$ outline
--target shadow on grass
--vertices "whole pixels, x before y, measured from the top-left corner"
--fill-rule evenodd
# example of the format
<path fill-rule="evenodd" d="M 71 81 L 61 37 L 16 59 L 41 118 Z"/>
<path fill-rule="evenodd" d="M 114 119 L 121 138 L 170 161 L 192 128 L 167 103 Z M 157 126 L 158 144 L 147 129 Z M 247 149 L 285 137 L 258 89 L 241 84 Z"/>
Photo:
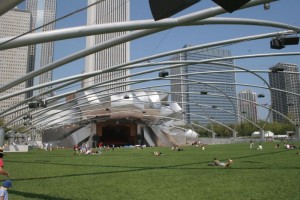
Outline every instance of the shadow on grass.
<path fill-rule="evenodd" d="M 25 198 L 31 199 L 35 199 L 52 200 L 70 200 L 72 199 L 66 198 L 54 197 L 52 196 L 40 194 L 31 193 L 27 192 L 23 192 L 14 190 L 10 190 L 9 193 L 9 194 L 13 194 L 17 196 L 21 196 Z"/>
<path fill-rule="evenodd" d="M 26 161 L 15 161 L 9 160 L 8 163 L 20 163 L 39 164 L 52 165 L 59 166 L 63 166 L 82 167 L 105 167 L 124 168 L 132 168 L 136 169 L 147 168 L 149 167 L 145 167 L 133 166 L 135 167 L 129 166 L 125 166 L 107 165 L 101 165 L 97 164 L 91 165 L 78 164 L 72 163 L 73 164 L 59 163 L 51 163 L 51 161 L 45 160 Z M 274 154 L 285 153 L 286 151 L 287 150 L 284 150 L 280 151 L 266 153 L 263 153 L 263 151 L 259 151 L 259 154 L 245 156 L 235 157 L 230 158 L 232 159 L 239 159 L 255 157 L 269 155 Z M 211 163 L 212 161 L 213 160 L 209 161 L 199 162 L 192 163 L 188 163 L 170 166 L 169 167 L 181 167 L 184 166 L 199 164 Z M 256 162 L 250 161 L 242 161 L 245 162 L 250 162 L 254 163 Z M 168 168 L 168 167 L 168 166 L 164 167 L 161 168 Z"/>
<path fill-rule="evenodd" d="M 282 151 L 271 152 L 267 153 L 263 153 L 263 151 L 256 151 L 259 152 L 258 154 L 245 156 L 235 157 L 231 159 L 235 159 L 248 158 L 249 158 L 262 156 L 276 154 L 284 153 L 288 152 L 286 150 L 282 150 Z"/>
<path fill-rule="evenodd" d="M 24 181 L 46 179 L 51 179 L 71 177 L 88 176 L 101 175 L 117 173 L 128 173 L 141 171 L 154 170 L 204 170 L 213 169 L 217 167 L 191 167 L 191 166 L 211 163 L 213 161 L 207 161 L 188 163 L 174 165 L 164 166 L 149 167 L 139 166 L 132 166 L 110 165 L 101 165 L 97 164 L 93 165 L 71 164 L 57 163 L 50 163 L 42 161 L 37 162 L 37 159 L 35 162 L 21 161 L 11 161 L 9 162 L 22 163 L 27 163 L 42 164 L 62 166 L 83 167 L 92 167 L 90 166 L 96 167 L 111 168 L 121 168 L 121 170 L 115 170 L 102 172 L 98 172 L 82 173 L 65 175 L 49 176 L 42 177 L 22 178 L 18 178 L 13 180 Z M 275 152 L 264 153 L 262 152 L 258 154 L 245 156 L 236 157 L 232 157 L 234 160 L 254 157 L 263 156 L 274 154 L 284 153 L 287 151 L 279 151 Z M 260 170 L 271 169 L 271 167 L 258 167 L 254 168 L 250 167 L 242 168 L 231 167 L 229 168 L 224 168 L 222 169 L 241 170 L 249 170 L 247 169 Z M 279 169 L 300 169 L 300 167 L 284 168 L 274 168 Z M 249 161 L 241 161 L 256 164 L 261 162 Z M 57 198 L 58 200 L 61 198 Z"/>
<path fill-rule="evenodd" d="M 224 168 L 224 169 L 239 170 L 269 170 L 271 169 L 270 167 L 266 167 L 250 168 L 249 167 L 243 168 L 239 168 L 233 167 L 235 168 L 229 167 L 231 168 Z M 300 169 L 300 167 L 286 167 L 283 169 L 290 169 L 294 170 L 296 169 Z M 271 168 L 273 169 L 282 170 L 283 168 Z"/>
<path fill-rule="evenodd" d="M 263 163 L 261 162 L 249 161 L 243 161 L 241 162 L 248 163 Z"/>
<path fill-rule="evenodd" d="M 164 170 L 162 169 L 171 170 L 215 170 L 213 169 L 230 170 L 268 170 L 272 168 L 268 167 L 250 168 L 249 167 L 245 168 L 227 167 L 229 168 L 210 166 L 202 168 L 191 168 L 193 167 L 185 168 L 177 168 L 173 166 L 168 166 L 170 167 L 154 167 L 144 168 L 125 170 L 116 171 L 98 172 L 90 173 L 72 174 L 66 175 L 42 177 L 28 178 L 18 178 L 13 180 L 16 181 L 23 181 L 42 180 L 51 179 L 64 178 L 73 177 L 86 176 L 105 175 L 110 174 L 125 173 L 129 173 L 142 171 L 155 170 Z M 291 167 L 289 168 L 283 168 L 286 169 L 300 169 L 300 167 Z M 10 191 L 15 194 L 17 195 L 22 193 L 21 192 L 15 191 Z M 57 200 L 63 200 L 63 198 L 51 198 L 49 197 L 49 199 Z M 190 163 L 185 165 L 191 165 L 198 164 L 200 163 Z M 39 198 L 44 199 L 48 199 L 48 198 L 42 198 L 43 194 L 42 196 L 41 194 Z M 282 170 L 282 168 L 281 168 L 277 168 L 275 169 Z M 36 195 L 34 194 L 30 194 L 30 193 L 26 195 Z M 25 192 L 24 195 L 26 194 Z"/>
<path fill-rule="evenodd" d="M 200 167 L 202 168 L 196 167 L 190 167 L 193 165 L 197 165 L 211 163 L 211 161 L 207 162 L 207 161 L 203 162 L 197 162 L 180 164 L 176 165 L 162 166 L 152 167 L 136 166 L 132 166 L 110 165 L 94 165 L 98 167 L 109 168 L 123 168 L 123 170 L 114 170 L 112 171 L 98 172 L 82 173 L 65 175 L 51 176 L 40 177 L 24 178 L 19 178 L 13 180 L 24 181 L 46 179 L 51 179 L 62 178 L 71 177 L 88 176 L 101 175 L 119 173 L 128 173 L 141 171 L 160 170 L 204 170 L 220 168 L 221 169 L 223 168 L 221 167 Z M 249 170 L 247 169 L 260 170 L 271 169 L 271 167 L 258 167 L 254 168 L 250 167 L 242 168 L 231 167 L 229 168 L 224 168 L 222 169 L 240 170 Z M 254 157 L 272 154 L 282 153 L 286 151 L 280 151 L 278 152 L 273 152 L 253 155 L 238 157 L 233 158 L 233 159 L 237 159 Z M 64 164 L 46 163 L 48 164 L 59 165 L 63 165 L 78 166 L 83 167 L 81 166 L 87 167 L 91 165 L 84 165 L 68 164 Z M 278 168 L 274 167 L 277 169 L 300 169 L 300 167 L 284 168 Z M 261 162 L 247 161 L 243 161 L 242 162 L 255 163 L 259 163 Z M 43 162 L 39 164 L 45 164 Z M 24 162 L 27 163 L 32 163 L 30 162 Z"/>

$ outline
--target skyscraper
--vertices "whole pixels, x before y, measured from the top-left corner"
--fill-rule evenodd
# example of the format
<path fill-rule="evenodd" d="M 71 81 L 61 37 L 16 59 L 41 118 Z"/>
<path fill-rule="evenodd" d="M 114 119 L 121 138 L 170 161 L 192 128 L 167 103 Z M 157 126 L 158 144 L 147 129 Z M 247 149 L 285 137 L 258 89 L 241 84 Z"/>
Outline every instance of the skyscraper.
<path fill-rule="evenodd" d="M 213 119 L 226 124 L 237 123 L 237 102 L 235 99 L 227 97 L 236 97 L 235 74 L 234 72 L 219 72 L 226 70 L 234 70 L 230 67 L 224 66 L 211 63 L 212 64 L 194 64 L 176 68 L 172 68 L 170 71 L 170 75 L 181 75 L 175 79 L 171 80 L 172 100 L 178 102 L 181 106 L 186 114 L 184 116 L 185 120 L 189 122 L 198 122 L 201 124 L 207 124 L 210 120 L 208 119 Z M 173 58 L 173 60 L 202 60 L 212 58 L 226 57 L 231 55 L 230 51 L 222 49 L 200 49 L 202 50 L 197 50 L 181 53 Z M 222 63 L 233 65 L 233 60 L 222 61 Z M 209 71 L 215 71 L 215 73 L 205 73 Z M 197 115 L 191 115 L 188 113 L 197 113 Z M 217 82 L 219 83 L 212 83 Z"/>
<path fill-rule="evenodd" d="M 101 1 L 92 7 L 88 8 L 87 15 L 87 23 L 88 25 L 109 23 L 129 21 L 129 1 L 125 0 L 110 0 L 108 1 Z M 129 43 L 124 43 L 93 54 L 86 57 L 85 64 L 85 73 L 91 72 L 99 70 L 107 69 L 115 65 L 128 62 L 130 58 L 129 49 Z M 84 86 L 88 86 L 118 78 L 128 75 L 128 70 L 122 70 L 118 71 L 115 71 L 102 74 L 86 80 L 84 82 Z M 88 36 L 86 42 L 86 47 L 89 48 L 93 46 L 117 37 L 126 34 L 126 32 L 116 32 L 114 33 L 103 34 L 92 36 Z M 125 91 L 128 87 L 119 85 L 120 87 L 112 90 L 117 91 Z M 96 0 L 89 0 L 88 3 L 90 4 L 95 3 Z M 115 85 L 107 88 L 116 87 L 119 84 L 113 84 Z M 123 82 L 127 79 L 123 79 L 117 82 Z"/>
<path fill-rule="evenodd" d="M 26 0 L 26 9 L 32 13 L 32 29 L 34 29 L 55 20 L 56 14 L 56 0 Z M 49 42 L 45 43 L 30 46 L 30 59 L 28 68 L 28 72 L 41 69 L 44 66 L 48 64 L 53 62 L 54 52 L 54 42 Z M 28 86 L 38 85 L 52 80 L 52 70 L 41 75 L 36 77 L 32 80 L 28 82 Z M 49 31 L 55 29 L 55 23 L 52 23 L 44 27 L 35 31 L 36 32 Z M 34 92 L 35 95 L 47 89 L 44 88 L 39 91 Z M 27 96 L 32 96 L 32 93 L 28 93 Z"/>
<path fill-rule="evenodd" d="M 271 72 L 269 72 L 269 80 L 271 88 L 281 89 L 282 91 L 277 91 L 273 90 L 271 91 L 272 109 L 273 109 L 289 117 L 294 120 L 298 125 L 300 121 L 300 97 L 291 93 L 300 94 L 300 85 L 299 74 L 294 72 L 298 72 L 298 68 L 296 64 L 279 63 L 274 66 L 270 68 Z M 286 122 L 286 120 L 280 115 L 273 111 L 273 120 L 276 122 Z M 289 93 L 282 92 L 287 90 Z"/>
<path fill-rule="evenodd" d="M 241 91 L 238 95 L 239 98 L 238 101 L 239 115 L 248 119 L 256 123 L 257 121 L 257 105 L 255 104 L 256 102 L 256 93 L 255 93 L 248 89 L 248 90 Z M 244 122 L 245 120 L 241 118 L 241 121 Z M 255 103 L 252 103 L 253 102 Z"/>
<path fill-rule="evenodd" d="M 21 47 L 5 50 L 0 51 L 0 87 L 14 80 L 23 76 L 27 73 L 28 51 L 29 50 L 28 46 Z M 16 36 L 21 34 L 30 30 L 31 18 L 30 12 L 24 11 L 18 9 L 14 9 L 7 12 L 0 17 L 0 37 L 7 37 Z M 6 100 L 0 101 L 0 112 L 7 109 L 13 105 L 25 99 L 25 95 L 23 94 L 11 98 Z M 1 95 L 9 94 L 13 92 L 19 91 L 25 88 L 25 83 L 22 83 L 1 93 Z M 6 121 L 11 119 L 15 116 L 7 116 Z M 18 113 L 13 114 L 17 115 Z"/>

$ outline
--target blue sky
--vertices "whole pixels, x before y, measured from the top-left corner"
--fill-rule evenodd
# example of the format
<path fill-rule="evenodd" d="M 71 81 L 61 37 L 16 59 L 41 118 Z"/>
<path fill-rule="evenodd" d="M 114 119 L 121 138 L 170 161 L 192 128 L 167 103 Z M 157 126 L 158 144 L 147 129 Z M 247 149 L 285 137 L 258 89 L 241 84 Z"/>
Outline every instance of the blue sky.
<path fill-rule="evenodd" d="M 132 60 L 159 53 L 178 49 L 182 48 L 185 44 L 196 45 L 212 42 L 257 34 L 281 31 L 280 29 L 263 27 L 234 25 L 204 25 L 206 26 L 182 27 L 175 28 L 142 38 L 136 40 L 131 42 L 131 60 Z M 271 3 L 270 10 L 264 10 L 262 6 L 258 6 L 218 16 L 219 17 L 227 17 L 244 18 L 261 19 L 275 21 L 300 26 L 300 15 L 299 10 L 300 4 L 300 0 L 282 0 Z M 246 42 L 228 46 L 225 48 L 231 50 L 232 55 L 239 55 L 263 53 L 274 52 L 294 52 L 299 51 L 300 47 L 299 45 L 288 46 L 281 50 L 274 50 L 270 49 L 270 39 L 265 39 L 256 41 Z M 300 66 L 300 61 L 299 56 L 287 57 L 277 57 L 236 60 L 235 64 L 250 69 L 258 69 L 265 70 L 279 62 L 283 62 L 294 63 Z M 85 48 L 85 38 L 78 38 L 55 42 L 55 60 L 62 58 L 70 54 Z M 149 7 L 148 0 L 131 0 L 131 20 L 153 19 Z M 58 79 L 64 77 L 81 73 L 84 69 L 84 59 L 73 62 L 54 70 L 54 79 Z M 87 5 L 87 0 L 57 0 L 57 18 L 62 16 Z M 86 25 L 86 13 L 82 12 L 57 23 L 57 29 L 78 26 Z M 211 0 L 204 0 L 174 16 L 181 16 L 188 13 L 205 9 L 216 6 Z M 250 84 L 263 85 L 262 81 L 249 75 L 243 74 L 237 74 L 237 82 Z M 259 103 L 270 103 L 268 91 L 253 89 L 257 93 L 265 93 L 267 98 L 259 99 Z M 265 112 L 259 110 L 260 117 L 264 119 Z M 238 87 L 238 92 L 245 88 Z M 267 74 L 262 76 L 268 80 Z"/>

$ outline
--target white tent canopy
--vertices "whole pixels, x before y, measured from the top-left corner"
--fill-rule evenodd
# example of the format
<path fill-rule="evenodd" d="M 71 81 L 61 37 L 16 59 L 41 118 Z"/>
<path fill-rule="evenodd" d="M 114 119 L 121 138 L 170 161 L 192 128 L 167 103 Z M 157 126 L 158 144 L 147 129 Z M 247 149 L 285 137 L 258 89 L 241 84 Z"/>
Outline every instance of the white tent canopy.
<path fill-rule="evenodd" d="M 270 131 L 265 131 L 264 134 L 265 132 L 265 137 L 272 137 L 273 138 L 274 137 L 274 133 Z M 258 131 L 256 131 L 252 133 L 251 136 L 252 137 L 259 137 L 260 136 L 260 132 Z"/>

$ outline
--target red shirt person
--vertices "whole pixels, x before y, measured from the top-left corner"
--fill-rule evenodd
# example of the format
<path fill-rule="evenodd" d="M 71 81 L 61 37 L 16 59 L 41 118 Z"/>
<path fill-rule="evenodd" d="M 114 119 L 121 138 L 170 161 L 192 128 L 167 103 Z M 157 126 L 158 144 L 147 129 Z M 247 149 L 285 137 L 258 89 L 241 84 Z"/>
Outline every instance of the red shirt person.
<path fill-rule="evenodd" d="M 4 163 L 2 157 L 3 159 L 4 153 L 3 151 L 0 151 L 0 174 L 5 176 L 9 176 L 8 171 L 7 173 L 4 169 Z"/>

